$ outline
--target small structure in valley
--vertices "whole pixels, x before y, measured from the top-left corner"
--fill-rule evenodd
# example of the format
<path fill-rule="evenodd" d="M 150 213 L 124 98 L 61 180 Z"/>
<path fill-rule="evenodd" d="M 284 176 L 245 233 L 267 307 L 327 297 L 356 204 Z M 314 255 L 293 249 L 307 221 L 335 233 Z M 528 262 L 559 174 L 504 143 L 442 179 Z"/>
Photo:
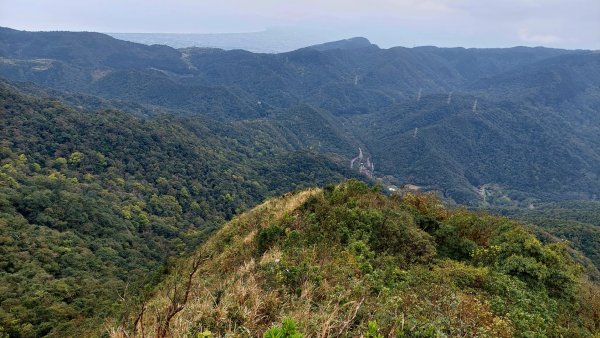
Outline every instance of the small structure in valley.
<path fill-rule="evenodd" d="M 358 172 L 370 178 L 373 178 L 374 174 L 374 164 L 371 160 L 369 156 L 365 161 L 364 156 L 364 155 L 361 148 L 359 146 L 359 153 L 357 157 L 353 158 L 350 162 L 350 168 L 354 170 L 354 164 L 358 162 Z"/>

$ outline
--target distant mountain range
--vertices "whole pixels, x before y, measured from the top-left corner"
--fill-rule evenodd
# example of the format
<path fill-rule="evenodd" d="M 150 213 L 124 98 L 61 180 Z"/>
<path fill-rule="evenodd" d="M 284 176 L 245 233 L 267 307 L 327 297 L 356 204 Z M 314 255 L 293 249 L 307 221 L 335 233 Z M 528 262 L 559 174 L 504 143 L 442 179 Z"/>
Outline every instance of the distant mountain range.
<path fill-rule="evenodd" d="M 203 48 L 176 49 L 161 45 L 147 45 L 123 41 L 98 33 L 49 32 L 31 33 L 2 28 L 0 32 L 0 76 L 12 81 L 30 82 L 61 92 L 63 96 L 84 95 L 108 100 L 118 107 L 148 114 L 159 112 L 231 121 L 269 120 L 278 123 L 290 123 L 291 130 L 297 130 L 295 124 L 301 124 L 306 136 L 323 125 L 336 131 L 312 134 L 309 146 L 352 159 L 360 146 L 374 162 L 377 176 L 394 185 L 409 183 L 438 190 L 448 198 L 463 203 L 482 204 L 491 203 L 528 204 L 537 200 L 594 199 L 600 191 L 600 141 L 598 109 L 600 105 L 600 54 L 591 51 L 517 47 L 505 49 L 475 49 L 426 47 L 381 49 L 363 37 L 322 44 L 278 54 L 257 54 L 246 51 Z M 314 111 L 328 122 L 324 124 L 308 118 Z"/>

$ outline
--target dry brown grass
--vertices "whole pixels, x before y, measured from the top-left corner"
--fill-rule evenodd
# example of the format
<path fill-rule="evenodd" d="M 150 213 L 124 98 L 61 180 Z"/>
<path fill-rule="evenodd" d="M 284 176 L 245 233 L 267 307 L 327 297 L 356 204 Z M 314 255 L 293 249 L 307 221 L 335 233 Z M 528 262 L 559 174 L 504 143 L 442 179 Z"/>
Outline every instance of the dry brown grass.
<path fill-rule="evenodd" d="M 293 212 L 310 197 L 320 192 L 318 188 L 287 195 L 281 199 L 270 199 L 250 211 L 243 214 L 227 224 L 200 248 L 194 259 L 201 259 L 202 263 L 193 277 L 189 298 L 181 311 L 175 315 L 169 324 L 168 336 L 185 337 L 196 331 L 203 331 L 205 322 L 218 327 L 220 332 L 215 333 L 235 332 L 239 334 L 263 332 L 287 310 L 282 306 L 287 302 L 276 290 L 267 290 L 262 288 L 258 271 L 259 266 L 252 257 L 254 238 L 259 229 L 272 223 L 281 221 L 282 217 Z M 163 317 L 171 302 L 168 295 L 175 282 L 171 276 L 158 290 L 146 308 L 144 317 L 133 331 L 121 326 L 108 326 L 107 331 L 113 338 L 142 337 L 142 328 L 145 336 L 155 336 L 160 322 L 158 318 Z M 302 297 L 291 303 L 290 308 L 302 309 L 296 312 L 297 316 L 308 318 L 311 313 L 311 286 L 307 284 L 302 290 Z M 276 248 L 266 252 L 259 260 L 262 265 L 281 259 L 281 253 Z M 180 266 L 181 274 L 186 274 L 186 266 L 192 264 L 190 260 Z"/>

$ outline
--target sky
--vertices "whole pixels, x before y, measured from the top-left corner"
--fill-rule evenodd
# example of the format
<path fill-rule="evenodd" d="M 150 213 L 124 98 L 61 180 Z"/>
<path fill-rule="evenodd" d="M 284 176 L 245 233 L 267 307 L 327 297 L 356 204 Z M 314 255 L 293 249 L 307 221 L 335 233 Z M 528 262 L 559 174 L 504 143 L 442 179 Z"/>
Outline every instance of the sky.
<path fill-rule="evenodd" d="M 432 45 L 446 47 L 460 46 L 471 47 L 542 46 L 575 49 L 600 49 L 600 0 L 333 0 L 306 0 L 300 1 L 278 0 L 63 0 L 0 0 L 0 26 L 24 30 L 57 30 L 140 33 L 221 33 L 254 32 L 269 30 L 279 30 L 316 35 L 324 41 L 363 35 L 382 47 Z"/>

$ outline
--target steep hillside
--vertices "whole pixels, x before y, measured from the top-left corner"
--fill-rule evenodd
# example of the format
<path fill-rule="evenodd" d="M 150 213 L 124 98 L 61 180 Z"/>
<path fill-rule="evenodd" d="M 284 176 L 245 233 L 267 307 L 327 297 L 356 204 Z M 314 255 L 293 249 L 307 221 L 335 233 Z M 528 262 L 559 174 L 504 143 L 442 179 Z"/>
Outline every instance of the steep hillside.
<path fill-rule="evenodd" d="M 191 259 L 181 261 L 153 296 L 129 308 L 129 315 L 108 331 L 114 337 L 154 335 L 159 337 L 172 336 L 222 336 L 227 335 L 260 336 L 269 329 L 269 338 L 282 331 L 297 332 L 306 336 L 383 336 L 436 337 L 442 336 L 531 337 L 591 337 L 600 331 L 600 287 L 587 280 L 562 243 L 542 244 L 521 225 L 508 219 L 468 212 L 463 209 L 448 210 L 432 195 L 412 195 L 387 197 L 357 180 L 320 190 L 307 190 L 270 200 L 231 221 L 205 243 Z"/>
<path fill-rule="evenodd" d="M 487 203 L 518 203 L 527 206 L 527 200 L 590 199 L 600 191 L 599 171 L 600 153 L 596 145 L 600 144 L 598 116 L 590 110 L 561 107 L 538 106 L 530 102 L 506 100 L 500 101 L 462 94 L 425 95 L 419 100 L 395 105 L 376 113 L 352 118 L 353 128 L 360 131 L 360 136 L 378 165 L 379 171 L 393 175 L 402 182 L 409 182 L 420 185 L 436 187 L 458 202 L 483 205 Z M 485 198 L 481 189 L 490 185 L 499 185 L 509 199 L 505 202 Z"/>
<path fill-rule="evenodd" d="M 266 198 L 289 190 L 335 182 L 354 174 L 337 164 L 339 159 L 308 150 L 304 140 L 285 147 L 260 132 L 271 127 L 256 123 L 256 127 L 159 116 L 151 118 L 141 118 L 115 110 L 84 111 L 67 106 L 57 101 L 26 96 L 7 84 L 0 83 L 0 267 L 0 336 L 21 337 L 94 335 L 100 328 L 102 318 L 120 311 L 119 296 L 138 294 L 144 290 L 142 286 L 160 279 L 162 267 L 169 259 L 195 248 L 212 231 L 234 215 Z"/>

